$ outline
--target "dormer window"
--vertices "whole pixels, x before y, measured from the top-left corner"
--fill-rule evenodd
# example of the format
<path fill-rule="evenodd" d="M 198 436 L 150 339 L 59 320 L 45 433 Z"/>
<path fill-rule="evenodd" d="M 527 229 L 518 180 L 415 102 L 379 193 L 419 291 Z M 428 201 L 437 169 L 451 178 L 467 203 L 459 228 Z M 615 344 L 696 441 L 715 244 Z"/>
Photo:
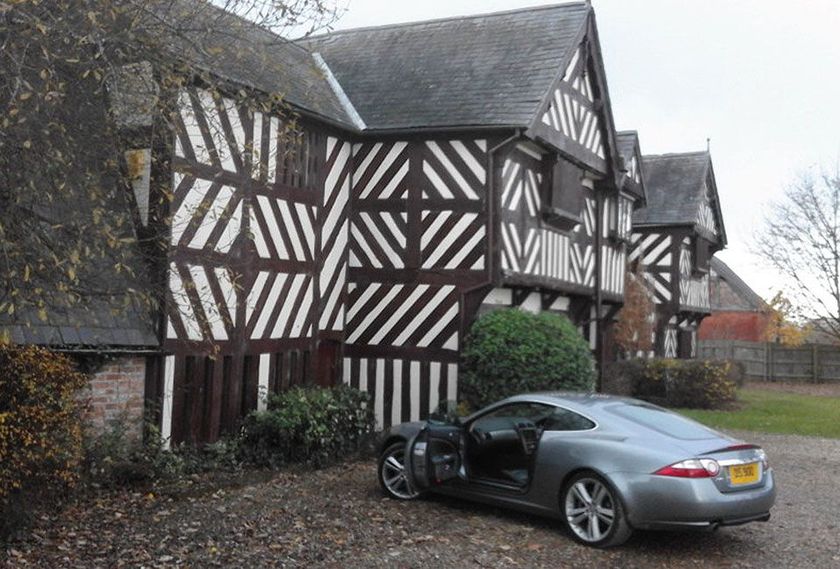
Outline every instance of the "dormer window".
<path fill-rule="evenodd" d="M 711 243 L 707 240 L 701 237 L 697 237 L 694 239 L 693 270 L 694 276 L 704 276 L 708 274 L 711 255 Z"/>
<path fill-rule="evenodd" d="M 563 231 L 569 231 L 582 222 L 580 215 L 584 197 L 582 184 L 583 172 L 581 168 L 562 158 L 557 157 L 551 169 L 550 184 L 550 194 L 543 212 L 544 221 Z"/>
<path fill-rule="evenodd" d="M 632 231 L 632 221 L 633 201 L 622 194 L 617 197 L 608 200 L 609 216 L 609 236 L 612 241 L 616 243 L 628 242 Z"/>

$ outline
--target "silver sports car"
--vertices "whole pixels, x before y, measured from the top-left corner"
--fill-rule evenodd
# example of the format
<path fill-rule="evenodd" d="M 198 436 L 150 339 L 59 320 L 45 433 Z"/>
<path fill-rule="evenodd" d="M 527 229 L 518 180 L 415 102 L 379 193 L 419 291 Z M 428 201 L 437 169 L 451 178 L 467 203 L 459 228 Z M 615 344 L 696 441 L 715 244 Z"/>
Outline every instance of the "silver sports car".
<path fill-rule="evenodd" d="M 606 547 L 624 543 L 634 529 L 714 529 L 720 526 L 768 520 L 775 498 L 774 475 L 763 450 L 755 445 L 743 443 L 668 410 L 638 400 L 600 395 L 544 393 L 514 396 L 494 404 L 466 418 L 401 424 L 390 428 L 383 440 L 378 469 L 379 481 L 384 491 L 394 499 L 411 500 L 426 492 L 448 494 L 562 519 L 576 540 L 594 546 Z"/>

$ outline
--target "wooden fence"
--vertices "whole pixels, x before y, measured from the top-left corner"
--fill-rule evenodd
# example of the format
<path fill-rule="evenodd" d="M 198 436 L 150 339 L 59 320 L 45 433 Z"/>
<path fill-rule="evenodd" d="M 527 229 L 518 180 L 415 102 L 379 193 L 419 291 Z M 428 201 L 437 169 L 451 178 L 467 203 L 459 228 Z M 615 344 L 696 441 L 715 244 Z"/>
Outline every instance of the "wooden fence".
<path fill-rule="evenodd" d="M 827 345 L 808 344 L 797 347 L 787 347 L 772 343 L 720 340 L 706 340 L 698 342 L 698 357 L 702 359 L 731 360 L 743 364 L 747 379 L 771 381 L 802 381 L 819 383 L 828 382 L 840 382 L 840 347 Z"/>

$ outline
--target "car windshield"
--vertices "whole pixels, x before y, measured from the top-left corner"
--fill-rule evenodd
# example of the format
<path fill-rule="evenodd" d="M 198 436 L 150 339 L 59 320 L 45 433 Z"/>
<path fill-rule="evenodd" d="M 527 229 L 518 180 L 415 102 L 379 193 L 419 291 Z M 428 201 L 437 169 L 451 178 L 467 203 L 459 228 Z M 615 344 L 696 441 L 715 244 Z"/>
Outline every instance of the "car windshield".
<path fill-rule="evenodd" d="M 696 422 L 661 408 L 649 405 L 639 404 L 623 404 L 608 408 L 611 412 L 624 418 L 677 439 L 690 440 L 707 439 L 716 436 L 713 432 Z"/>

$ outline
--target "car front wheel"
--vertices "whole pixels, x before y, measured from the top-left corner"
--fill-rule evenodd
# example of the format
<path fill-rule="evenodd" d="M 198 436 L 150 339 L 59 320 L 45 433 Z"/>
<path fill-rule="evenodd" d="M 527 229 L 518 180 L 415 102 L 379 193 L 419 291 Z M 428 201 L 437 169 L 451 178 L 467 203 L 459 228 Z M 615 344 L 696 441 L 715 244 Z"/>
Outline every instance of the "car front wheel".
<path fill-rule="evenodd" d="M 408 474 L 406 470 L 406 450 L 407 444 L 404 440 L 388 446 L 380 456 L 378 467 L 378 477 L 380 485 L 385 493 L 392 498 L 402 500 L 413 500 L 420 496 L 420 492 L 414 488 L 408 478 Z"/>
<path fill-rule="evenodd" d="M 622 544 L 630 537 L 632 530 L 629 525 L 620 499 L 617 494 L 603 477 L 593 472 L 582 472 L 572 477 L 564 487 L 561 497 L 561 507 L 565 523 L 574 538 L 581 543 L 597 547 L 610 547 Z"/>

